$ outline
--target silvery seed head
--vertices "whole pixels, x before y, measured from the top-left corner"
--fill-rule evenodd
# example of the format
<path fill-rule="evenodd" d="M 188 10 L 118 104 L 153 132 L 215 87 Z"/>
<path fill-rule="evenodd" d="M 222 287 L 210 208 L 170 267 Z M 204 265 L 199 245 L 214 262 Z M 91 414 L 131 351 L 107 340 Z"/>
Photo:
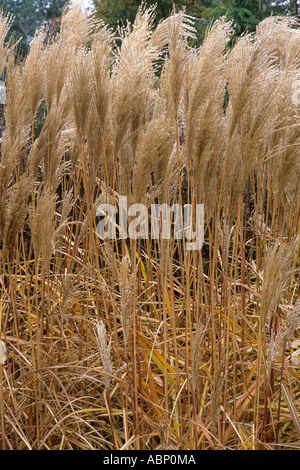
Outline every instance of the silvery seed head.
<path fill-rule="evenodd" d="M 5 344 L 1 339 L 0 344 L 0 364 L 6 364 L 6 349 Z"/>

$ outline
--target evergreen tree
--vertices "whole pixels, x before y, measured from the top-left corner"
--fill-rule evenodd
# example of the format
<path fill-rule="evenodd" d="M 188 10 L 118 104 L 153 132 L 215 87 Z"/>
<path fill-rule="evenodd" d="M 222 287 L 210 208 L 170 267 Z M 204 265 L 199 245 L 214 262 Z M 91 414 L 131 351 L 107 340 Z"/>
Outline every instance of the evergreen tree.
<path fill-rule="evenodd" d="M 21 39 L 21 52 L 26 53 L 28 50 L 29 44 L 34 35 L 36 30 L 44 24 L 49 23 L 52 28 L 55 29 L 59 27 L 60 19 L 66 0 L 54 0 L 50 2 L 47 0 L 6 0 L 2 2 L 2 8 L 5 12 L 9 12 L 15 17 L 10 32 L 13 39 L 17 40 Z"/>

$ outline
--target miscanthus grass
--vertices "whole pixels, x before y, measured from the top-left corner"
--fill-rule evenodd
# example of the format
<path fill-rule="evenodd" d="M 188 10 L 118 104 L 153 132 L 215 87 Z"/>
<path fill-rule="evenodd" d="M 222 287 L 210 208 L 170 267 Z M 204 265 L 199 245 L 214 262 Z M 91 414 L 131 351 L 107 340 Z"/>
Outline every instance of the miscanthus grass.
<path fill-rule="evenodd" d="M 300 96 L 297 89 L 300 66 L 300 33 L 297 19 L 270 17 L 259 24 L 255 35 L 244 34 L 232 45 L 233 24 L 221 18 L 210 27 L 200 48 L 192 47 L 195 22 L 182 11 L 176 11 L 154 28 L 155 10 L 141 7 L 134 23 L 121 29 L 115 34 L 74 3 L 63 15 L 60 33 L 50 37 L 45 30 L 37 31 L 24 62 L 17 60 L 14 45 L 5 40 L 13 18 L 0 14 L 0 69 L 6 85 L 5 128 L 1 142 L 0 173 L 0 445 L 1 449 L 115 449 L 120 450 L 299 449 L 300 320 L 299 316 Z M 124 238 L 102 240 L 97 236 L 98 206 L 105 201 L 117 207 L 123 195 L 132 203 L 205 204 L 205 240 L 202 250 L 186 250 L 184 240 Z"/>

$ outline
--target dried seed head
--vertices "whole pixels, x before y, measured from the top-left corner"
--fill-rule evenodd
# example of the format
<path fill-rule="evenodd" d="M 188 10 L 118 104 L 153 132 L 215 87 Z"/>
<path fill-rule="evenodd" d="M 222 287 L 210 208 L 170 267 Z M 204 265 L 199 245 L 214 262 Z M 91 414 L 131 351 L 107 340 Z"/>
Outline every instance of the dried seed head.
<path fill-rule="evenodd" d="M 14 238 L 23 227 L 27 214 L 28 210 L 27 208 L 29 192 L 32 187 L 32 179 L 26 175 L 22 175 L 19 181 L 14 184 L 10 190 L 8 196 L 8 200 L 5 211 L 3 215 L 5 221 L 3 233 L 3 257 L 7 254 L 10 246 Z"/>
<path fill-rule="evenodd" d="M 265 261 L 264 278 L 262 294 L 262 318 L 264 324 L 278 305 L 291 273 L 291 265 L 294 254 L 297 247 L 298 239 L 295 239 L 288 248 L 284 243 L 278 243 L 271 247 L 268 253 Z"/>
<path fill-rule="evenodd" d="M 192 349 L 191 364 L 191 382 L 194 393 L 197 389 L 199 384 L 200 376 L 200 369 L 202 361 L 203 353 L 203 343 L 205 335 L 206 328 L 203 324 L 199 324 L 196 329 L 195 336 Z"/>
<path fill-rule="evenodd" d="M 30 223 L 32 235 L 32 240 L 36 258 L 42 256 L 47 271 L 49 269 L 50 259 L 54 249 L 55 222 L 54 215 L 55 217 L 56 195 L 47 190 L 42 193 L 37 196 L 37 201 L 32 204 L 30 218 Z"/>
<path fill-rule="evenodd" d="M 2 364 L 2 365 L 6 364 L 6 349 L 5 344 L 1 339 L 0 341 L 0 364 Z"/>
<path fill-rule="evenodd" d="M 281 352 L 282 348 L 282 343 L 284 336 L 283 332 L 281 331 L 274 333 L 274 331 L 272 331 L 270 341 L 268 347 L 266 364 L 268 372 L 272 366 L 276 361 Z"/>
<path fill-rule="evenodd" d="M 134 313 L 136 308 L 136 303 L 135 299 L 136 295 L 136 271 L 131 272 L 131 265 L 130 260 L 128 255 L 125 255 L 122 260 L 120 268 L 118 272 L 118 279 L 120 294 L 120 311 L 124 337 L 125 349 L 127 346 L 130 331 L 134 317 Z"/>

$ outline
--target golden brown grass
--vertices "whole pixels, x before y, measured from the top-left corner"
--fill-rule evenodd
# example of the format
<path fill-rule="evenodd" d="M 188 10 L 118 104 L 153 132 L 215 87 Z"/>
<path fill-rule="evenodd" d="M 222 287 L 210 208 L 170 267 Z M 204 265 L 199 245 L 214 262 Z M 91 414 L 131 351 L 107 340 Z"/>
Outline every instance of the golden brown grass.
<path fill-rule="evenodd" d="M 44 31 L 37 32 L 24 63 L 17 62 L 13 48 L 4 41 L 11 19 L 1 15 L 0 69 L 6 72 L 5 132 L 1 144 L 0 177 L 0 335 L 7 352 L 7 365 L 0 364 L 0 445 L 2 449 L 146 449 L 204 450 L 209 449 L 299 449 L 299 362 L 289 345 L 299 337 L 299 260 L 300 210 L 299 165 L 300 157 L 299 104 L 295 103 L 293 83 L 299 76 L 300 31 L 296 20 L 270 17 L 259 25 L 256 36 L 244 35 L 229 49 L 233 26 L 222 18 L 211 27 L 200 50 L 189 47 L 189 39 L 193 37 L 193 19 L 177 11 L 153 30 L 153 10 L 141 9 L 134 25 L 119 31 L 119 39 L 75 5 L 64 13 L 61 33 L 47 41 Z M 120 196 L 128 196 L 128 203 L 203 203 L 205 208 L 205 242 L 201 251 L 187 251 L 182 240 L 99 239 L 96 232 L 98 204 L 105 201 L 118 206 Z M 38 132 L 37 113 L 45 108 L 43 127 Z"/>

